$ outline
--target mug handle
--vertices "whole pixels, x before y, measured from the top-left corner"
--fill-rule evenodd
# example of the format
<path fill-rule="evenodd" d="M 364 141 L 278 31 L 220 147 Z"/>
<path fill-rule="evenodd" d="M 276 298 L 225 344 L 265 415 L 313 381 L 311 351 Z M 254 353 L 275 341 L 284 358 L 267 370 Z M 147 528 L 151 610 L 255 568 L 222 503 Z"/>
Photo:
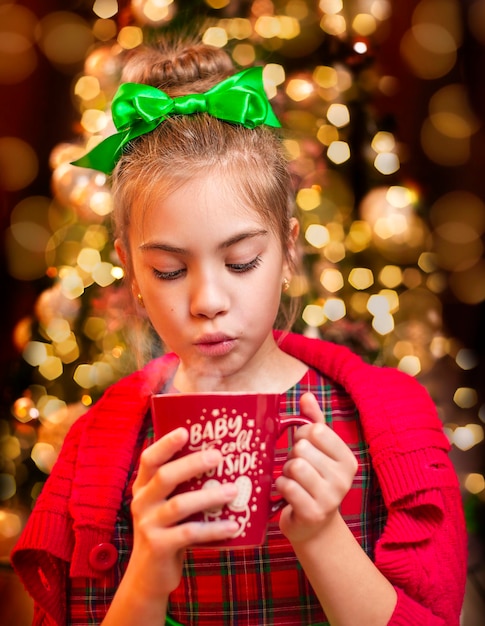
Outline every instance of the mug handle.
<path fill-rule="evenodd" d="M 279 424 L 280 427 L 277 436 L 280 437 L 286 429 L 292 426 L 300 426 L 306 424 L 312 424 L 315 422 L 310 419 L 300 415 L 301 416 L 281 417 Z M 269 516 L 271 517 L 281 510 L 287 503 L 284 498 L 280 497 L 281 498 L 272 499 L 269 512 Z"/>

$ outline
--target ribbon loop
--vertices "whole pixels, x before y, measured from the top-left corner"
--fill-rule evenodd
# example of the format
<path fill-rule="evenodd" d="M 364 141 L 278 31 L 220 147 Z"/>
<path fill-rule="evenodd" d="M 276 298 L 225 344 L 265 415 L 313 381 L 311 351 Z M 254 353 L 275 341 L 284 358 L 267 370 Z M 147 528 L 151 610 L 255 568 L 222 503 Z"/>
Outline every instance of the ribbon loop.
<path fill-rule="evenodd" d="M 173 99 L 164 92 L 152 86 L 134 83 L 125 83 L 121 84 L 113 99 L 112 106 L 113 123 L 119 132 L 106 138 L 86 155 L 73 162 L 74 165 L 92 168 L 110 175 L 128 142 L 137 137 L 150 132 L 170 116 L 205 113 L 229 123 L 239 124 L 251 129 L 264 124 L 278 128 L 280 124 L 273 111 L 264 90 L 261 66 L 244 70 L 220 82 L 205 93 L 180 96 Z"/>
<path fill-rule="evenodd" d="M 149 123 L 159 118 L 168 116 L 173 110 L 174 106 L 174 102 L 168 95 L 153 87 L 146 85 L 141 85 L 134 83 L 123 83 L 119 88 L 113 99 L 112 106 L 112 116 L 115 127 L 119 130 L 127 130 L 135 121 L 140 120 Z"/>

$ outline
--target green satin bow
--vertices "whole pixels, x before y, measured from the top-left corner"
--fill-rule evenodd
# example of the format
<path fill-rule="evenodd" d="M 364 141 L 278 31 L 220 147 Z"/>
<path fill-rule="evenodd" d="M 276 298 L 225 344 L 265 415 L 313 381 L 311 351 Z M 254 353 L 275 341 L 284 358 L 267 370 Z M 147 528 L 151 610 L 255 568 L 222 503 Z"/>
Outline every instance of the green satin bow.
<path fill-rule="evenodd" d="M 261 67 L 254 67 L 239 72 L 222 81 L 203 94 L 193 94 L 172 98 L 162 91 L 152 86 L 133 83 L 125 83 L 121 84 L 112 101 L 112 115 L 114 124 L 118 132 L 106 138 L 87 154 L 72 163 L 76 166 L 91 168 L 110 175 L 121 155 L 125 146 L 130 140 L 152 131 L 168 117 L 178 115 L 188 115 L 205 112 L 221 120 L 251 128 L 264 124 L 274 127 L 281 127 L 273 111 L 264 90 Z"/>

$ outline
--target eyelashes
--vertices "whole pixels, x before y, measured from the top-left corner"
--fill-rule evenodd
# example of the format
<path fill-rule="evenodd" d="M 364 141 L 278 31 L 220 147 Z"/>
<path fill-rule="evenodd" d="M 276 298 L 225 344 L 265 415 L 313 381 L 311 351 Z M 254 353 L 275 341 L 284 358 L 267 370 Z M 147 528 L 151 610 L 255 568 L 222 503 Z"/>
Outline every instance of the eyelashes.
<path fill-rule="evenodd" d="M 232 272 L 238 274 L 242 274 L 257 268 L 261 264 L 262 260 L 259 255 L 247 263 L 234 263 L 226 264 L 226 267 Z M 152 267 L 153 274 L 158 280 L 168 281 L 175 280 L 184 276 L 187 272 L 186 268 L 179 269 L 165 272 Z"/>
<path fill-rule="evenodd" d="M 259 255 L 248 263 L 236 264 L 227 264 L 227 267 L 232 271 L 236 273 L 243 273 L 254 269 L 260 265 L 262 260 Z"/>
<path fill-rule="evenodd" d="M 152 268 L 153 274 L 157 279 L 167 281 L 174 280 L 180 277 L 185 274 L 185 269 L 176 270 L 172 271 L 166 272 L 161 271 L 155 268 Z"/>

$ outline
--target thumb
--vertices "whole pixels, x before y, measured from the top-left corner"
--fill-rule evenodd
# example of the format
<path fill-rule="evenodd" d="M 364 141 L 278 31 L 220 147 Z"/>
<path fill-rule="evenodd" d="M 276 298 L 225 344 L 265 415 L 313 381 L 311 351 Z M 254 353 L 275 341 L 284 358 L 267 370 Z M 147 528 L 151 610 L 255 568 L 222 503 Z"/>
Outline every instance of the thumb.
<path fill-rule="evenodd" d="M 324 423 L 325 421 L 324 417 L 315 395 L 309 392 L 306 392 L 301 396 L 300 401 L 300 410 L 302 414 L 311 419 L 316 423 Z"/>

